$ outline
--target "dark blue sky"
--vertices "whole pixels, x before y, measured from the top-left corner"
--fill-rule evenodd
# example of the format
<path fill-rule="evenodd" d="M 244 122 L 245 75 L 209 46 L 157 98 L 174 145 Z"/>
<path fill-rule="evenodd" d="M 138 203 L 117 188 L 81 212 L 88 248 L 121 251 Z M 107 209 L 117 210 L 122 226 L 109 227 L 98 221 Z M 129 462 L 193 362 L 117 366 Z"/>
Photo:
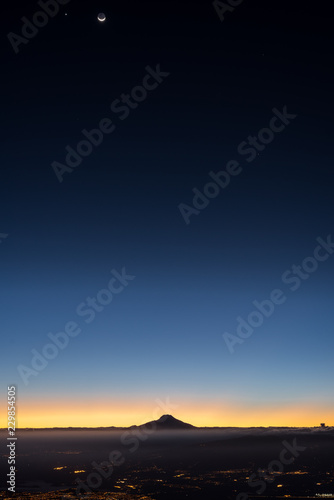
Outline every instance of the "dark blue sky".
<path fill-rule="evenodd" d="M 6 6 L 8 13 L 2 21 L 2 108 L 5 119 L 1 137 L 1 232 L 9 235 L 0 245 L 3 348 L 1 368 L 2 385 L 18 383 L 22 401 L 22 425 L 58 425 L 47 406 L 38 423 L 29 402 L 74 400 L 71 425 L 77 425 L 80 406 L 92 396 L 107 405 L 104 426 L 149 417 L 156 398 L 170 397 L 178 401 L 177 416 L 196 424 L 237 425 L 314 425 L 298 411 L 317 406 L 324 421 L 334 420 L 334 402 L 332 393 L 333 287 L 334 254 L 328 256 L 294 293 L 281 275 L 313 255 L 318 239 L 334 233 L 332 167 L 332 31 L 326 6 L 315 8 L 311 2 L 243 2 L 221 22 L 211 2 L 81 2 L 72 0 L 32 38 L 15 53 L 7 36 L 8 32 L 21 33 L 23 15 L 31 19 L 40 8 L 36 2 L 15 2 Z M 285 293 L 286 301 L 231 353 L 223 339 L 224 331 L 235 335 L 239 316 L 245 318 L 254 309 L 253 300 L 266 300 L 277 287 Z M 84 130 L 95 129 L 104 118 L 112 120 L 114 128 L 60 184 L 51 163 L 65 163 L 66 145 L 76 149 Z M 208 173 L 223 171 L 230 160 L 238 161 L 242 171 L 186 225 L 178 205 L 192 205 L 194 187 L 201 192 L 211 179 Z M 32 349 L 42 352 L 50 333 L 61 332 L 68 321 L 76 321 L 82 330 L 42 371 L 23 380 L 17 366 L 31 367 Z M 75 308 L 107 287 L 113 269 L 120 273 L 123 267 L 134 277 L 88 325 Z M 275 110 L 284 111 L 297 116 L 259 152 L 252 163 L 237 151 L 240 144 L 269 126 Z M 158 64 L 167 76 L 123 119 L 109 108 L 114 101 L 133 91 Z M 101 11 L 107 14 L 107 22 L 98 24 L 95 16 Z M 84 425 L 94 425 L 98 415 L 90 412 Z M 236 421 L 240 407 L 244 418 Z"/>

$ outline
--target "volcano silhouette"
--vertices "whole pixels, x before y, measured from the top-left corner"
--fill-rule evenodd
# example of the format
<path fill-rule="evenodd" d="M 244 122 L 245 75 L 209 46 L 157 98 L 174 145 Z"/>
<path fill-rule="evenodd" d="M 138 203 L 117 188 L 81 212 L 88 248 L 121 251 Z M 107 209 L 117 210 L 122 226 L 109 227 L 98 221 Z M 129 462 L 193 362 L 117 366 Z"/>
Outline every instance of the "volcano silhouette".
<path fill-rule="evenodd" d="M 157 430 L 177 430 L 196 429 L 193 425 L 186 423 L 182 422 L 182 421 L 175 418 L 171 415 L 166 414 L 161 416 L 158 420 L 151 421 L 139 426 L 132 426 L 134 427 L 145 428 L 143 427 L 153 428 Z"/>

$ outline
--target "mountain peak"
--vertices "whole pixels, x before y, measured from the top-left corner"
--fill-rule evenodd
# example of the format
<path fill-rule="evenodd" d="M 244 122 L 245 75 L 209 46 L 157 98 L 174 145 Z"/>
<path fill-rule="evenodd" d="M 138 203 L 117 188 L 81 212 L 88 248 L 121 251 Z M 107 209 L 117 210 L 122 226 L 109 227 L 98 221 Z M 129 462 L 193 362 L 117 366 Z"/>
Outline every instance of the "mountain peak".
<path fill-rule="evenodd" d="M 151 425 L 154 423 L 158 431 L 159 430 L 176 430 L 181 429 L 183 430 L 188 429 L 192 429 L 195 427 L 190 424 L 183 422 L 168 414 L 166 414 L 161 416 L 158 420 L 153 421 L 146 424 L 144 425 Z"/>
<path fill-rule="evenodd" d="M 161 416 L 156 422 L 165 422 L 167 420 L 174 421 L 178 420 L 176 419 L 171 415 L 169 414 L 165 414 Z"/>

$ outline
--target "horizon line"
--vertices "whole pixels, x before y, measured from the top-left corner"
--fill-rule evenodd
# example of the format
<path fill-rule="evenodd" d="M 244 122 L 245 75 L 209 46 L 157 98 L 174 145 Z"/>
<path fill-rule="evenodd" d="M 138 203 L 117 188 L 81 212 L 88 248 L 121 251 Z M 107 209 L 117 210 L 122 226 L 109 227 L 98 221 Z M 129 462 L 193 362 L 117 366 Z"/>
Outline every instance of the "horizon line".
<path fill-rule="evenodd" d="M 175 431 L 179 430 L 184 431 L 194 430 L 213 429 L 327 429 L 334 428 L 334 426 L 330 425 L 320 426 L 321 425 L 309 426 L 287 426 L 289 425 L 281 426 L 275 425 L 265 426 L 266 425 L 253 426 L 194 426 L 190 424 L 193 429 L 165 429 L 168 430 Z M 129 426 L 97 426 L 99 427 L 82 426 L 80 427 L 76 426 L 60 427 L 62 426 L 46 427 L 16 427 L 16 431 L 29 430 L 98 430 L 107 430 L 111 429 L 118 430 L 127 430 L 133 428 L 139 427 L 143 427 L 151 422 L 145 422 L 147 423 L 136 425 L 136 424 Z M 0 427 L 0 431 L 6 431 L 9 429 L 6 427 Z"/>

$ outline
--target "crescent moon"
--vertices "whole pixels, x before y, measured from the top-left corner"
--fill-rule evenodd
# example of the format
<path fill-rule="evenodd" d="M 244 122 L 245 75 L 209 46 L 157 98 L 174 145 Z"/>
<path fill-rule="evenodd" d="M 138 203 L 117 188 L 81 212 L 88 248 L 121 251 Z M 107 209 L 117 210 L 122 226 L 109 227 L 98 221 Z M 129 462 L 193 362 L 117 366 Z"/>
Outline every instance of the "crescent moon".
<path fill-rule="evenodd" d="M 99 13 L 97 17 L 98 21 L 103 22 L 106 20 L 106 17 L 104 13 Z"/>

